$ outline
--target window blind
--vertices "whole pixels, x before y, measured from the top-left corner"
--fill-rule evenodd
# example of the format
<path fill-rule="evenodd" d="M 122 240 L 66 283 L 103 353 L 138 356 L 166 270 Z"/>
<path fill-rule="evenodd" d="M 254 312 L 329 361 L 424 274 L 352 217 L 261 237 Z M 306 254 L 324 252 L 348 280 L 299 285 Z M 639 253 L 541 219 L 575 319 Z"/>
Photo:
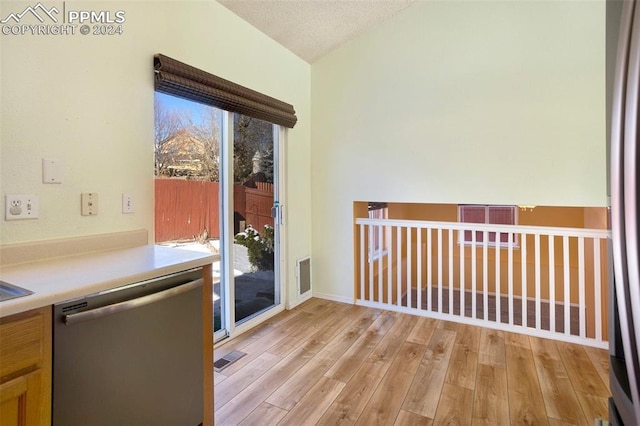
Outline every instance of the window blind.
<path fill-rule="evenodd" d="M 459 212 L 460 222 L 467 223 L 476 223 L 499 224 L 516 225 L 515 212 L 515 206 L 468 205 L 459 205 Z M 464 242 L 472 242 L 472 230 L 464 230 Z M 508 233 L 500 233 L 499 241 L 502 245 L 508 243 Z M 476 243 L 482 243 L 484 238 L 484 233 L 481 231 L 476 231 Z M 491 244 L 496 242 L 496 232 L 488 232 L 488 240 Z M 515 242 L 516 234 L 512 234 Z"/>
<path fill-rule="evenodd" d="M 205 104 L 229 111 L 239 113 L 286 127 L 293 128 L 297 122 L 294 107 L 289 104 L 191 66 L 161 54 L 154 55 L 155 90 L 161 92 Z"/>

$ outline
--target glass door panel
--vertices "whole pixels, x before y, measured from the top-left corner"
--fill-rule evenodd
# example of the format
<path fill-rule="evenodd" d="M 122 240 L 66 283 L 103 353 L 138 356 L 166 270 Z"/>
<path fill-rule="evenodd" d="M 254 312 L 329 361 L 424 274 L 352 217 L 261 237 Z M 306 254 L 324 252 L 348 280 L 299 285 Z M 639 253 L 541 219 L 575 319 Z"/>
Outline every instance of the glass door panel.
<path fill-rule="evenodd" d="M 220 186 L 222 127 L 223 110 L 162 93 L 156 92 L 154 101 L 155 119 L 155 203 L 154 208 L 155 216 L 154 243 L 192 250 L 220 253 L 220 240 L 223 223 L 221 219 Z M 224 288 L 220 282 L 220 261 L 213 264 L 214 286 L 214 331 L 219 332 L 225 328 L 224 311 L 226 307 L 223 302 Z"/>
<path fill-rule="evenodd" d="M 280 297 L 277 277 L 279 224 L 275 219 L 277 190 L 276 143 L 277 139 L 274 135 L 277 128 L 271 123 L 238 114 L 233 114 L 233 189 L 234 207 L 233 211 L 234 241 L 233 254 L 235 324 L 242 322 L 278 304 Z"/>

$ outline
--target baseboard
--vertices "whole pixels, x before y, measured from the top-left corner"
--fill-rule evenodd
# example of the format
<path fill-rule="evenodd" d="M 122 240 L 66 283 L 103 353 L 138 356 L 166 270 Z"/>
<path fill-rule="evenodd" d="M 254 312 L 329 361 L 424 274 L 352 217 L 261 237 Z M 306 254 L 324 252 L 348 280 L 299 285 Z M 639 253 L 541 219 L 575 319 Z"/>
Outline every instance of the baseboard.
<path fill-rule="evenodd" d="M 354 298 L 325 294 L 323 293 L 313 292 L 313 297 L 342 303 L 351 304 L 355 304 L 355 300 Z"/>
<path fill-rule="evenodd" d="M 309 300 L 314 297 L 314 296 L 311 291 L 308 292 L 302 295 L 293 303 L 288 303 L 286 307 L 287 310 L 290 310 Z"/>

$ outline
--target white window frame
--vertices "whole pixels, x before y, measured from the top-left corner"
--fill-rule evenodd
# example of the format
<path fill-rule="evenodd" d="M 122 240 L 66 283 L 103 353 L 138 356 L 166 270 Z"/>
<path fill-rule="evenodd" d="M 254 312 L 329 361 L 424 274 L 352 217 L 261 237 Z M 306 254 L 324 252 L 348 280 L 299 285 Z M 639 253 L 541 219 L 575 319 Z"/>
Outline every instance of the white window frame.
<path fill-rule="evenodd" d="M 381 241 L 378 240 L 380 235 L 379 230 L 379 226 L 372 225 L 368 227 L 368 242 L 369 240 L 368 249 L 368 262 L 370 263 L 387 255 L 389 251 L 388 249 L 390 238 L 390 227 L 384 227 Z M 368 210 L 368 219 L 388 219 L 388 207 L 387 206 L 375 209 Z"/>
<path fill-rule="evenodd" d="M 513 225 L 518 225 L 518 207 L 514 205 L 489 205 L 467 204 L 460 204 L 458 207 L 458 223 L 467 223 L 472 224 L 478 222 L 463 222 L 463 209 L 466 207 L 471 207 L 475 208 L 484 207 L 484 214 L 485 224 L 493 224 L 489 221 L 491 208 L 510 208 L 513 213 L 514 222 Z M 458 245 L 462 244 L 470 246 L 482 247 L 485 243 L 482 241 L 476 241 L 475 243 L 471 240 L 464 240 L 465 231 L 458 232 Z M 486 246 L 493 247 L 509 248 L 509 242 L 505 242 L 497 241 L 498 239 L 494 237 L 494 241 L 488 241 Z M 514 248 L 519 248 L 519 234 L 514 231 L 512 246 Z M 493 232 L 489 232 L 488 235 L 492 233 Z"/>

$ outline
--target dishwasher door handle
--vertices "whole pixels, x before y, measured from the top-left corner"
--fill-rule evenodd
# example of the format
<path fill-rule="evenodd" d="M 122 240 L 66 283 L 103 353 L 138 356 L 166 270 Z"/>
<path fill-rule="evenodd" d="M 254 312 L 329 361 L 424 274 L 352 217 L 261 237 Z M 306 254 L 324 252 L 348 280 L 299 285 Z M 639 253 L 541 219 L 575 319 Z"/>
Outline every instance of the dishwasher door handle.
<path fill-rule="evenodd" d="M 72 325 L 81 322 L 95 319 L 127 310 L 136 308 L 164 300 L 184 293 L 203 285 L 203 280 L 202 278 L 171 288 L 144 296 L 85 311 L 67 315 L 63 315 L 62 319 L 65 325 Z"/>

